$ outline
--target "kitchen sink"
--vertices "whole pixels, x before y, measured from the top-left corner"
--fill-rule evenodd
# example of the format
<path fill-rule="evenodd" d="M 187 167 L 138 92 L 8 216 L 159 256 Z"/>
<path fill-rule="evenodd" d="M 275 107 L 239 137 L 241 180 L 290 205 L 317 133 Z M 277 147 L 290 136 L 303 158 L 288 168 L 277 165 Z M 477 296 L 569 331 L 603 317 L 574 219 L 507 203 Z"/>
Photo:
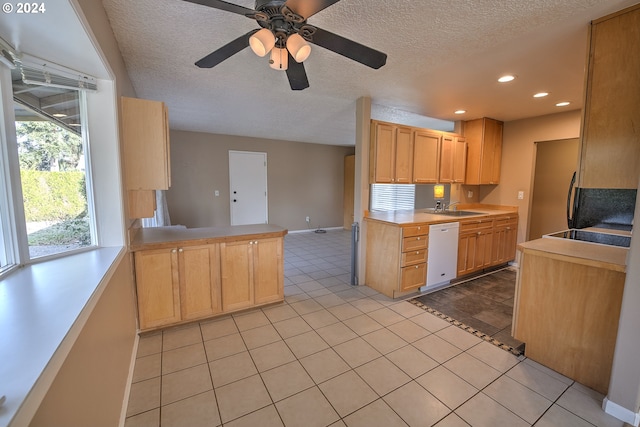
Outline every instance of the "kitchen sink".
<path fill-rule="evenodd" d="M 483 214 L 479 212 L 469 211 L 460 210 L 442 211 L 428 210 L 427 213 L 441 215 L 459 217 L 474 215 L 478 215 Z"/>

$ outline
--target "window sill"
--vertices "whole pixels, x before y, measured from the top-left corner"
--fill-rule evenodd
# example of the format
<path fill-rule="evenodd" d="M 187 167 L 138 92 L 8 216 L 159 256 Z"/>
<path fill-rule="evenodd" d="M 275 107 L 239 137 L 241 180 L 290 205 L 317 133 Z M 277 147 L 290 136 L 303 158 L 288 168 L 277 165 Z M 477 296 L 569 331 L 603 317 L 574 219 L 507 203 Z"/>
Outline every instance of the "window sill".
<path fill-rule="evenodd" d="M 19 411 L 36 411 L 40 401 L 56 374 L 101 294 L 115 261 L 126 255 L 124 247 L 104 247 L 93 250 L 26 266 L 0 280 L 0 379 L 0 396 L 6 396 L 6 401 L 0 408 L 0 427 L 8 426 Z"/>

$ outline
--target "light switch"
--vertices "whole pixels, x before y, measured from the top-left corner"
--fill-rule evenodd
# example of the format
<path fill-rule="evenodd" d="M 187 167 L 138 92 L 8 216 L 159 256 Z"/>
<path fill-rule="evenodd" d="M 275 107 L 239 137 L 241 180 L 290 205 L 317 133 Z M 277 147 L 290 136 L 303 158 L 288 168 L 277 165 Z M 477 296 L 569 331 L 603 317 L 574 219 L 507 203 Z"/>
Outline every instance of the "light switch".
<path fill-rule="evenodd" d="M 215 190 L 214 194 L 216 198 L 217 197 L 218 197 L 220 193 L 219 194 L 219 190 Z"/>
<path fill-rule="evenodd" d="M 524 191 L 518 191 L 518 196 L 516 197 L 520 200 L 524 199 Z"/>

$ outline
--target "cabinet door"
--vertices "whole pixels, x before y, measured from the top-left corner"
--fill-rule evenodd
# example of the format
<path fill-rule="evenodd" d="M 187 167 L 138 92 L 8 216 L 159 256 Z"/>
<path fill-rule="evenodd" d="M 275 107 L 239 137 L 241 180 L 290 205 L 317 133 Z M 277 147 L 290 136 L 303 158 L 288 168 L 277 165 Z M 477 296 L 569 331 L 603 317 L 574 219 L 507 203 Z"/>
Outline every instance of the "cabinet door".
<path fill-rule="evenodd" d="M 484 119 L 484 136 L 480 174 L 480 184 L 498 184 L 500 179 L 501 158 L 502 144 L 502 137 L 503 123 L 489 119 Z"/>
<path fill-rule="evenodd" d="M 151 190 L 168 189 L 170 185 L 168 125 L 166 106 L 162 102 L 122 97 L 121 102 L 122 122 L 122 132 L 126 189 L 131 190 Z"/>
<path fill-rule="evenodd" d="M 492 254 L 493 234 L 493 230 L 485 230 L 476 232 L 477 238 L 475 260 L 475 266 L 474 270 L 480 270 L 484 268 L 488 267 L 492 265 Z"/>
<path fill-rule="evenodd" d="M 211 244 L 213 245 L 193 246 L 178 249 L 179 261 L 181 306 L 182 320 L 189 320 L 209 316 L 221 311 L 219 257 L 219 244 Z"/>
<path fill-rule="evenodd" d="M 467 148 L 466 139 L 463 137 L 455 137 L 453 143 L 453 178 L 452 183 L 465 183 L 466 170 Z"/>
<path fill-rule="evenodd" d="M 440 161 L 439 182 L 444 183 L 449 183 L 453 182 L 454 176 L 454 136 L 445 133 L 442 138 L 440 154 Z"/>
<path fill-rule="evenodd" d="M 475 271 L 476 261 L 476 256 L 477 236 L 476 232 L 470 232 L 459 235 L 458 256 L 457 275 L 462 276 Z"/>
<path fill-rule="evenodd" d="M 373 123 L 373 137 L 371 147 L 371 159 L 370 163 L 373 167 L 371 178 L 371 183 L 393 183 L 395 178 L 395 127 L 384 123 Z"/>
<path fill-rule="evenodd" d="M 640 80 L 637 75 L 640 68 L 640 56 L 638 52 L 640 20 L 640 7 L 635 6 L 624 12 L 593 21 L 591 28 L 589 59 L 581 143 L 579 173 L 577 187 L 602 188 L 634 189 L 638 187 L 638 178 L 640 174 L 640 142 L 638 138 L 638 112 L 640 108 Z"/>
<path fill-rule="evenodd" d="M 136 287 L 137 291 L 139 321 L 141 330 L 148 329 L 181 321 L 177 249 L 163 249 L 161 250 L 151 250 L 135 252 Z"/>
<path fill-rule="evenodd" d="M 395 161 L 395 183 L 412 183 L 413 156 L 412 129 L 399 126 L 396 130 Z"/>
<path fill-rule="evenodd" d="M 414 147 L 413 180 L 414 183 L 438 183 L 439 171 L 438 167 L 441 138 L 441 134 L 437 132 L 421 131 L 414 131 L 413 138 Z"/>
<path fill-rule="evenodd" d="M 253 306 L 254 300 L 253 273 L 253 268 L 252 251 L 253 241 L 240 241 L 238 242 L 224 243 L 220 244 L 220 254 L 222 307 L 224 311 L 233 311 Z"/>
<path fill-rule="evenodd" d="M 284 283 L 282 267 L 283 247 L 283 238 L 273 238 L 271 239 L 264 239 L 255 241 L 253 248 L 254 296 L 255 304 L 260 304 L 279 301 L 283 301 L 283 293 Z"/>

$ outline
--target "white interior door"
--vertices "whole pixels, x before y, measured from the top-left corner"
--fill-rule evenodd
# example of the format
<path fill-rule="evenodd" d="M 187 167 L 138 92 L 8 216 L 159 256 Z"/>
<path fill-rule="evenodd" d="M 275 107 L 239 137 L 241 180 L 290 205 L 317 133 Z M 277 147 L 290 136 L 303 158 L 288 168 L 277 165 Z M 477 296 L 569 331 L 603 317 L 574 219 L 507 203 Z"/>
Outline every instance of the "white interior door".
<path fill-rule="evenodd" d="M 267 153 L 236 151 L 229 151 L 230 210 L 231 225 L 262 224 L 268 223 L 267 178 Z"/>

